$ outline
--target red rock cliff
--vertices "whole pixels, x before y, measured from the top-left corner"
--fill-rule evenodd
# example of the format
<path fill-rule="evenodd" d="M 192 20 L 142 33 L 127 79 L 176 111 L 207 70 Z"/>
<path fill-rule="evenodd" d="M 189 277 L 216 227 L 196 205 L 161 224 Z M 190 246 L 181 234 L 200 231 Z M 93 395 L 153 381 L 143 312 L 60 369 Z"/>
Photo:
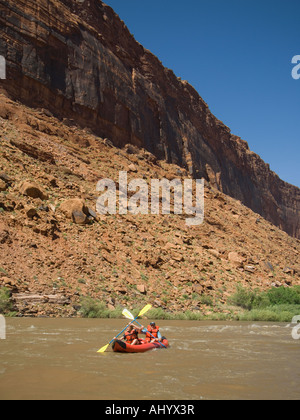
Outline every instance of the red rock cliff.
<path fill-rule="evenodd" d="M 282 181 L 259 156 L 249 150 L 247 143 L 231 133 L 229 129 L 212 114 L 207 105 L 191 85 L 178 79 L 171 70 L 164 68 L 158 59 L 135 40 L 126 27 L 110 7 L 98 0 L 0 0 L 0 18 L 1 26 L 0 55 L 5 57 L 7 64 L 7 80 L 1 81 L 0 88 L 13 98 L 33 107 L 48 108 L 55 116 L 74 119 L 81 127 L 89 127 L 98 135 L 109 138 L 120 147 L 128 143 L 144 147 L 160 158 L 187 167 L 194 177 L 203 177 L 220 190 L 237 199 L 293 236 L 300 237 L 299 211 L 300 205 L 300 189 Z"/>

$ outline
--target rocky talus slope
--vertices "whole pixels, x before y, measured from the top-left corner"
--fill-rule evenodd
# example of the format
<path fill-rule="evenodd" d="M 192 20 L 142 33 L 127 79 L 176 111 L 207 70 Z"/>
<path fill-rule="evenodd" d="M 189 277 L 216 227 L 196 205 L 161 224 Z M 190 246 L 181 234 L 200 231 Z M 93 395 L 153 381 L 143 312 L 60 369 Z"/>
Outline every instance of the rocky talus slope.
<path fill-rule="evenodd" d="M 201 226 L 187 227 L 184 215 L 96 215 L 95 207 L 98 196 L 96 185 L 98 180 L 107 178 L 118 181 L 119 171 L 128 171 L 129 179 L 142 178 L 150 182 L 152 178 L 183 179 L 190 175 L 179 165 L 167 163 L 145 149 L 126 144 L 123 148 L 115 147 L 110 139 L 98 137 L 88 129 L 81 129 L 68 119 L 61 121 L 45 109 L 33 109 L 16 102 L 1 93 L 0 100 L 0 284 L 11 290 L 13 303 L 18 313 L 27 316 L 77 316 L 81 298 L 87 295 L 104 303 L 111 309 L 120 305 L 135 309 L 146 303 L 172 311 L 200 311 L 205 314 L 218 309 L 218 305 L 226 302 L 239 283 L 246 287 L 264 289 L 278 285 L 288 286 L 300 284 L 299 241 L 273 225 L 238 201 L 219 191 L 214 184 L 205 183 L 205 221 Z M 213 309 L 209 302 L 216 304 Z"/>

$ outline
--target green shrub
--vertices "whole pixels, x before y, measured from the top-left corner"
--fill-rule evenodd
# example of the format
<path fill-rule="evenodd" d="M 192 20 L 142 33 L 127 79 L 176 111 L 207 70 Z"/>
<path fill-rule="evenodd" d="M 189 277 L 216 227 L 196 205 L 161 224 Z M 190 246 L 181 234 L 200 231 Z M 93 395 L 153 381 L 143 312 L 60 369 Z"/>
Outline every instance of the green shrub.
<path fill-rule="evenodd" d="M 242 314 L 239 314 L 238 319 L 242 321 L 254 321 L 277 322 L 291 322 L 294 316 L 299 315 L 300 311 L 300 305 L 274 305 L 266 308 L 260 309 L 253 309 L 250 311 L 243 312 Z"/>
<path fill-rule="evenodd" d="M 174 319 L 174 316 L 163 309 L 161 308 L 153 308 L 147 313 L 147 317 L 148 319 L 161 320 L 167 320 Z"/>
<path fill-rule="evenodd" d="M 269 290 L 265 292 L 260 292 L 256 290 L 252 291 L 245 288 L 238 284 L 236 293 L 229 299 L 229 303 L 233 305 L 241 307 L 246 310 L 257 309 L 261 309 L 276 305 L 282 305 L 286 304 L 293 305 L 300 305 L 300 286 L 294 286 L 293 288 L 289 288 L 282 286 L 278 288 L 274 287 Z"/>
<path fill-rule="evenodd" d="M 255 301 L 257 300 L 257 293 L 253 291 L 245 289 L 245 288 L 238 284 L 236 293 L 229 299 L 229 303 L 233 305 L 238 306 L 242 308 L 247 310 L 251 310 Z"/>
<path fill-rule="evenodd" d="M 0 289 L 0 314 L 5 314 L 9 313 L 12 309 L 12 303 L 10 297 L 10 291 L 6 288 L 4 287 Z"/>
<path fill-rule="evenodd" d="M 294 316 L 300 314 L 300 287 L 296 286 L 289 288 L 283 286 L 278 288 L 274 287 L 265 292 L 254 291 L 246 289 L 239 285 L 235 294 L 229 299 L 229 303 L 233 305 L 238 306 L 246 310 L 246 311 L 238 315 L 238 319 L 244 321 L 257 321 L 290 322 Z"/>
<path fill-rule="evenodd" d="M 202 304 L 209 306 L 213 306 L 213 298 L 211 296 L 207 295 L 202 295 L 199 300 L 201 304 Z"/>
<path fill-rule="evenodd" d="M 105 303 L 95 299 L 93 299 L 90 297 L 83 297 L 81 300 L 81 305 L 80 314 L 85 318 L 121 318 L 122 316 L 122 309 L 119 309 L 111 310 L 106 307 Z"/>
<path fill-rule="evenodd" d="M 270 309 L 266 308 L 267 309 L 254 309 L 250 311 L 244 313 L 239 315 L 239 320 L 244 321 L 254 321 L 275 322 L 280 322 L 280 316 Z"/>
<path fill-rule="evenodd" d="M 274 288 L 274 287 L 267 292 L 266 293 L 271 305 L 285 304 L 289 304 L 300 305 L 300 288 L 299 286 L 295 286 L 291 288 L 287 288 L 287 287 L 282 286 L 278 288 Z"/>

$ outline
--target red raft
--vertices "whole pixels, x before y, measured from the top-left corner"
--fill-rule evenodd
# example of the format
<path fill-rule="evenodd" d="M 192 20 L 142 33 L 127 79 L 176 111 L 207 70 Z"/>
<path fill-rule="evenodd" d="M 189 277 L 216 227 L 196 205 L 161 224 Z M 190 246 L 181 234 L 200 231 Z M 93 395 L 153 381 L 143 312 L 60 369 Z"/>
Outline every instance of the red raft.
<path fill-rule="evenodd" d="M 145 342 L 145 340 L 140 340 L 141 345 L 134 345 L 128 344 L 120 340 L 115 340 L 113 343 L 112 348 L 114 352 L 131 353 L 141 353 L 160 348 L 167 348 L 169 345 L 168 341 L 164 336 L 162 339 L 162 345 L 158 342 L 152 343 Z"/>

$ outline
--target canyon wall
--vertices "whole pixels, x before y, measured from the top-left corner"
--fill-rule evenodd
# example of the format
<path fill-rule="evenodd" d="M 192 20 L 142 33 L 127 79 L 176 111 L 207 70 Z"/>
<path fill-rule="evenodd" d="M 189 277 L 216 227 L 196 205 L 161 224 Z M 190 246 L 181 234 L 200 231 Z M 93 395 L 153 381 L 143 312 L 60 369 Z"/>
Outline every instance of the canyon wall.
<path fill-rule="evenodd" d="M 0 80 L 0 89 L 10 97 L 32 107 L 47 109 L 57 117 L 73 121 L 83 128 L 87 127 L 103 138 L 107 137 L 116 145 L 121 147 L 129 143 L 145 148 L 161 159 L 186 167 L 195 178 L 205 178 L 214 187 L 238 200 L 292 236 L 300 237 L 299 211 L 300 205 L 300 189 L 282 181 L 257 154 L 251 151 L 245 141 L 231 133 L 230 129 L 212 114 L 207 105 L 191 85 L 175 76 L 171 70 L 164 68 L 159 59 L 137 42 L 113 10 L 99 0 L 5 0 L 0 0 L 0 55 L 5 57 L 7 65 L 7 80 Z"/>

